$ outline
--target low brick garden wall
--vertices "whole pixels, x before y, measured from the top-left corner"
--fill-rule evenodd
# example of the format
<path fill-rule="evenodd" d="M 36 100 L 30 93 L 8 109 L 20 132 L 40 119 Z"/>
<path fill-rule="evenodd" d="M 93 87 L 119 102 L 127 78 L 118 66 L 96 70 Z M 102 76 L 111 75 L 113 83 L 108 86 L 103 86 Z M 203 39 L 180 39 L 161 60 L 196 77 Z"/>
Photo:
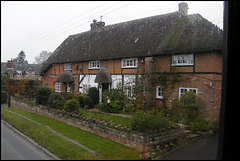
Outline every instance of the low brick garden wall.
<path fill-rule="evenodd" d="M 165 129 L 160 129 L 149 132 L 146 134 L 124 127 L 120 125 L 114 124 L 109 121 L 105 121 L 94 118 L 84 116 L 80 115 L 75 115 L 58 110 L 54 109 L 50 109 L 43 106 L 34 105 L 28 101 L 14 97 L 11 97 L 11 107 L 19 108 L 20 109 L 41 115 L 56 119 L 65 123 L 79 128 L 82 130 L 87 131 L 100 136 L 114 141 L 119 143 L 136 149 L 141 152 L 144 151 L 144 143 L 149 151 L 153 146 L 159 145 L 170 142 L 170 141 L 182 136 L 182 132 L 183 130 L 180 126 L 176 125 L 170 127 Z"/>

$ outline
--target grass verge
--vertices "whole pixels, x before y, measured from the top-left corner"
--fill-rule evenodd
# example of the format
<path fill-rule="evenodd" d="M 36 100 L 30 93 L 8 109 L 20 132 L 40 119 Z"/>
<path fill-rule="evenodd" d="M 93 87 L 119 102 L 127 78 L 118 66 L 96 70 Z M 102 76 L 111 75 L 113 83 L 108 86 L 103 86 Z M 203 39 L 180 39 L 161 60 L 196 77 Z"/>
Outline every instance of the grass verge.
<path fill-rule="evenodd" d="M 63 159 L 94 159 L 117 160 L 140 160 L 140 153 L 134 149 L 117 143 L 94 134 L 88 133 L 90 132 L 83 131 L 78 128 L 71 126 L 59 121 L 46 117 L 14 108 L 6 108 L 9 110 L 18 113 L 27 117 L 33 120 L 41 123 L 48 126 L 54 130 L 64 135 L 65 136 L 77 141 L 81 144 L 95 151 L 99 154 L 103 156 L 102 158 L 97 157 L 93 155 L 87 151 L 67 141 L 52 133 L 45 128 L 31 122 L 21 117 L 10 113 L 4 110 L 1 110 L 1 118 L 15 127 L 20 131 L 31 138 L 59 157 Z"/>
<path fill-rule="evenodd" d="M 52 153 L 59 157 L 59 158 L 68 160 L 87 159 L 91 159 L 93 160 L 100 159 L 89 152 L 66 140 L 55 134 L 54 134 L 45 127 L 36 124 L 26 119 L 1 109 L 1 119 L 2 119 L 10 124 L 24 134 L 32 139 L 39 144 L 47 149 Z"/>

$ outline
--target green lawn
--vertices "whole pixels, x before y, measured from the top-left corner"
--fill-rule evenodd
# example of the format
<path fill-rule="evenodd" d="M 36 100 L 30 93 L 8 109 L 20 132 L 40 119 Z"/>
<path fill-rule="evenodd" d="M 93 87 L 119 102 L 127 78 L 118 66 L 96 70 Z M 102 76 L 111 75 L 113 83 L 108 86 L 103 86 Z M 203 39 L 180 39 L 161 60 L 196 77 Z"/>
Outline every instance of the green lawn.
<path fill-rule="evenodd" d="M 81 144 L 93 150 L 104 157 L 101 158 L 97 157 L 85 150 L 68 141 L 67 141 L 52 133 L 45 128 L 31 122 L 19 116 L 10 113 L 1 109 L 1 118 L 12 125 L 31 138 L 40 144 L 59 157 L 63 159 L 96 159 L 119 160 L 125 160 L 123 159 L 132 160 L 140 160 L 140 153 L 134 149 L 117 143 L 94 134 L 88 133 L 90 132 L 83 131 L 78 128 L 74 127 L 53 119 L 39 115 L 28 112 L 14 108 L 7 108 L 7 109 L 25 116 L 33 120 L 41 123 L 48 126 L 54 130 L 64 135 L 65 136 L 77 141 Z"/>

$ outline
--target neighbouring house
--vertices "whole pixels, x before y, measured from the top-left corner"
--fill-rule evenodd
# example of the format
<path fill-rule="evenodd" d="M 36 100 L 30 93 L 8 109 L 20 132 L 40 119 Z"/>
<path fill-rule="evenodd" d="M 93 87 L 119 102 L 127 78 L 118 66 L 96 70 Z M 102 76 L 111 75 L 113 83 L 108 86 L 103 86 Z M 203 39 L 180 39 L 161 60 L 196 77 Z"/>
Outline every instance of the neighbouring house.
<path fill-rule="evenodd" d="M 43 65 L 37 64 L 19 63 L 18 64 L 17 59 L 10 59 L 12 60 L 8 60 L 7 63 L 3 62 L 1 62 L 1 73 L 5 73 L 3 72 L 7 71 L 11 79 L 40 79 L 40 70 L 42 66 Z"/>
<path fill-rule="evenodd" d="M 43 84 L 55 89 L 55 92 L 68 92 L 79 91 L 85 94 L 90 87 L 98 87 L 101 102 L 103 91 L 112 88 L 121 88 L 129 96 L 133 95 L 136 83 L 136 76 L 148 72 L 164 72 L 170 74 L 174 71 L 182 74 L 186 74 L 188 79 L 180 84 L 176 85 L 171 96 L 167 101 L 169 105 L 173 99 L 179 98 L 187 91 L 194 91 L 204 104 L 204 108 L 203 113 L 210 122 L 216 121 L 219 115 L 221 98 L 222 64 L 223 31 L 213 24 L 204 18 L 199 14 L 188 15 L 188 6 L 185 2 L 179 3 L 179 11 L 171 13 L 144 18 L 107 26 L 106 27 L 104 22 L 94 20 L 89 31 L 74 35 L 70 35 L 54 52 L 48 59 L 41 69 L 41 75 L 43 80 Z M 154 101 L 160 105 L 164 97 L 164 90 L 159 82 L 156 82 L 153 88 L 147 90 L 155 96 Z"/>

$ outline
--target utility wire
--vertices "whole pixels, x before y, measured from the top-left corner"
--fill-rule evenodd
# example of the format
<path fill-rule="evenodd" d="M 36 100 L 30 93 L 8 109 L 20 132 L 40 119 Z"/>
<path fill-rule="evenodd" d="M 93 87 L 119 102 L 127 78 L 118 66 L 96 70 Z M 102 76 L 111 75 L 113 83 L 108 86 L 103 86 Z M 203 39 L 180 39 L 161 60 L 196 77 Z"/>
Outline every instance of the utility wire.
<path fill-rule="evenodd" d="M 113 6 L 117 5 L 115 4 L 113 5 L 111 5 L 111 6 L 104 9 L 93 14 L 91 14 L 91 15 L 76 22 L 70 25 L 69 25 L 66 27 L 62 29 L 65 29 L 66 28 L 73 25 L 74 24 L 76 24 L 78 22 L 88 18 L 91 16 L 99 13 L 112 7 Z M 78 27 L 87 24 L 85 23 L 89 23 L 89 21 L 87 21 L 87 22 L 77 26 L 66 31 L 62 32 L 59 34 L 56 36 L 61 36 L 60 34 L 65 33 Z M 121 7 L 107 13 L 108 14 L 112 13 L 116 11 L 126 7 L 134 3 L 130 3 L 130 4 L 125 5 Z M 38 42 L 36 42 L 30 45 L 32 46 L 28 47 L 26 48 L 29 48 L 38 44 L 43 41 L 45 41 L 53 37 L 52 35 L 50 38 L 44 39 Z M 59 30 L 57 31 L 59 31 L 63 30 L 61 29 Z"/>
<path fill-rule="evenodd" d="M 103 4 L 102 4 L 94 8 L 89 10 L 81 15 L 75 17 L 67 21 L 66 22 L 59 25 L 51 29 L 44 32 L 45 33 L 53 29 L 54 29 L 63 24 L 67 24 L 65 23 L 71 21 L 74 19 L 76 19 L 76 18 L 85 14 L 88 13 L 88 12 L 100 7 L 101 6 L 105 4 L 107 3 L 105 3 Z M 97 13 L 95 13 L 93 14 L 92 14 L 89 16 L 74 23 L 69 25 L 68 26 L 56 31 L 55 32 L 60 31 L 68 27 L 74 25 L 72 24 L 76 24 L 76 23 L 85 19 L 95 14 Z M 46 37 L 47 36 L 54 34 L 54 32 L 53 32 L 45 36 L 40 37 L 41 39 Z M 16 48 L 6 49 L 5 51 L 13 50 L 19 47 L 14 47 Z M 115 4 L 111 6 L 111 7 L 115 5 L 119 3 L 115 3 Z M 32 42 L 30 42 L 28 43 L 24 43 L 26 44 L 33 43 Z M 103 10 L 110 8 L 110 7 L 108 7 Z M 33 41 L 31 38 L 31 40 L 29 41 Z M 39 37 L 41 35 L 40 33 Z M 39 39 L 38 37 L 37 39 Z M 33 44 L 34 43 L 35 45 L 34 41 Z M 21 43 L 20 45 L 22 45 Z"/>

